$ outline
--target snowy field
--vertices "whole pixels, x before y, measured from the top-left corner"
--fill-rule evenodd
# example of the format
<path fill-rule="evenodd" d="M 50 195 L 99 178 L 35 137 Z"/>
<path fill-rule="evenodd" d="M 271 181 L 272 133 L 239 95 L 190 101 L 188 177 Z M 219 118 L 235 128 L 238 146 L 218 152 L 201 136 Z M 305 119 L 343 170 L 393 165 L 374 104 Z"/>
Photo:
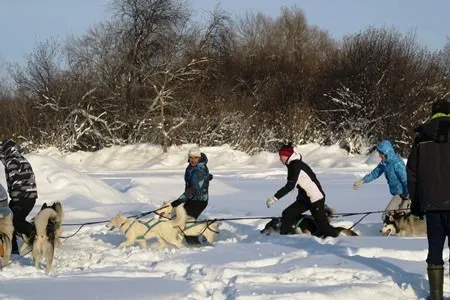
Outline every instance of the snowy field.
<path fill-rule="evenodd" d="M 256 300 L 270 299 L 418 299 L 427 297 L 426 263 L 427 245 L 426 238 L 380 237 L 380 214 L 372 214 L 354 227 L 361 236 L 330 238 L 323 240 L 309 236 L 263 236 L 259 232 L 268 220 L 222 221 L 219 240 L 213 247 L 157 250 L 143 250 L 136 246 L 124 249 L 116 248 L 124 239 L 120 232 L 108 231 L 103 224 L 83 227 L 75 236 L 63 240 L 61 249 L 56 253 L 53 272 L 48 276 L 33 267 L 30 255 L 18 258 L 0 273 L 0 299 L 85 299 L 228 299 Z M 46 149 L 27 156 L 36 173 L 39 197 L 32 217 L 43 202 L 61 201 L 66 213 L 65 224 L 107 220 L 120 211 L 128 215 L 155 209 L 164 201 L 176 199 L 184 189 L 183 177 L 189 145 L 171 148 L 165 155 L 159 147 L 144 145 L 116 147 L 92 153 L 61 154 L 53 149 Z M 209 158 L 209 169 L 215 175 L 210 187 L 210 201 L 203 217 L 215 218 L 276 216 L 295 199 L 296 192 L 292 192 L 268 210 L 264 201 L 285 183 L 286 169 L 279 161 L 276 154 L 264 153 L 251 156 L 224 147 L 202 148 Z M 321 147 L 311 144 L 295 148 L 317 173 L 327 195 L 327 203 L 341 213 L 383 210 L 390 198 L 384 177 L 354 192 L 352 185 L 355 180 L 369 171 L 378 163 L 377 155 L 363 156 L 349 156 L 337 147 Z M 333 219 L 333 225 L 351 227 L 361 216 Z M 449 296 L 450 289 L 448 271 L 445 267 L 444 295 Z M 63 236 L 76 232 L 79 226 L 65 226 Z M 4 175 L 0 174 L 0 180 L 4 185 Z"/>

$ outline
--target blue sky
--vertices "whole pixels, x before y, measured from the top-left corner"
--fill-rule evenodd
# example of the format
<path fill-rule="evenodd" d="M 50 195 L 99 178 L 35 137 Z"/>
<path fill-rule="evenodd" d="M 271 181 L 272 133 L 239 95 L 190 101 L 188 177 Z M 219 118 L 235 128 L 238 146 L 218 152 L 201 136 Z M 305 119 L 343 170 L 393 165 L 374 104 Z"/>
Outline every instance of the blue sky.
<path fill-rule="evenodd" d="M 421 0 L 221 0 L 190 0 L 189 2 L 200 21 L 205 19 L 205 12 L 213 10 L 217 5 L 233 15 L 243 15 L 244 11 L 261 12 L 275 17 L 279 14 L 281 6 L 290 6 L 295 5 L 304 10 L 309 22 L 329 31 L 331 35 L 337 38 L 341 38 L 345 35 L 357 32 L 371 25 L 379 27 L 383 26 L 394 27 L 402 32 L 415 31 L 420 42 L 431 49 L 441 49 L 450 35 L 450 0 L 433 0 L 428 2 Z M 63 40 L 71 35 L 80 36 L 91 26 L 107 18 L 107 4 L 110 0 L 0 0 L 0 62 L 22 62 L 25 55 L 31 52 L 37 43 L 51 37 Z"/>

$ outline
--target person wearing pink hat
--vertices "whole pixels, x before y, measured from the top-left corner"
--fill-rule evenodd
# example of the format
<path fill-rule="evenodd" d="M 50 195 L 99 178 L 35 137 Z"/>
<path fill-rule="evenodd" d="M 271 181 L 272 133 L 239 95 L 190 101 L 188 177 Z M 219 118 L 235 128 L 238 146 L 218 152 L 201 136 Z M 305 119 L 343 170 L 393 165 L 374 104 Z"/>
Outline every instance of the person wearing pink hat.
<path fill-rule="evenodd" d="M 330 236 L 335 238 L 339 234 L 338 230 L 330 225 L 325 210 L 325 194 L 317 177 L 313 171 L 302 159 L 301 155 L 295 152 L 290 143 L 281 147 L 278 152 L 280 161 L 288 168 L 287 183 L 273 195 L 267 198 L 266 203 L 268 209 L 280 199 L 296 188 L 298 189 L 298 194 L 295 201 L 282 212 L 280 234 L 295 234 L 295 225 L 296 221 L 300 215 L 309 210 L 314 218 L 319 232 L 322 237 Z"/>

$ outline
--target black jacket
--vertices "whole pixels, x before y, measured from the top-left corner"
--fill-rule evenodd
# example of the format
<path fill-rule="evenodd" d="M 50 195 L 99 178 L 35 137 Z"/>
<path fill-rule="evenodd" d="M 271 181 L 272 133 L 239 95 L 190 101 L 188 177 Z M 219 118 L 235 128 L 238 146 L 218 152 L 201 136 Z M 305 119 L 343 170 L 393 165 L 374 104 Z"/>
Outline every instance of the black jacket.
<path fill-rule="evenodd" d="M 295 152 L 288 160 L 286 164 L 288 170 L 287 181 L 286 185 L 276 192 L 275 196 L 278 200 L 287 194 L 296 187 L 298 188 L 298 193 L 297 200 L 300 201 L 310 202 L 312 203 L 324 199 L 325 195 L 319 182 L 315 174 L 312 170 L 307 164 L 303 162 L 300 155 Z"/>
<path fill-rule="evenodd" d="M 420 207 L 419 211 L 450 211 L 450 191 L 449 187 L 450 183 L 450 116 L 443 116 L 434 118 L 416 129 L 417 135 L 407 162 L 408 189 L 412 202 L 412 207 Z"/>

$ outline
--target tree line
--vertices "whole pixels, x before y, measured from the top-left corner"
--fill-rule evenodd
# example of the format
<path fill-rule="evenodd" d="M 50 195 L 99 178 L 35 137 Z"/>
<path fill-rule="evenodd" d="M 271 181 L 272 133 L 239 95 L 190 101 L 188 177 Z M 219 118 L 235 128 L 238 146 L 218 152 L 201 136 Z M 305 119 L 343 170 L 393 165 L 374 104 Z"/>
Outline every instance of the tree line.
<path fill-rule="evenodd" d="M 248 153 L 263 150 L 274 151 L 280 142 L 289 140 L 296 144 L 315 142 L 323 145 L 338 144 L 352 153 L 366 152 L 382 138 L 391 139 L 403 154 L 407 152 L 414 136 L 414 128 L 429 117 L 430 103 L 450 95 L 450 42 L 441 50 L 429 50 L 418 42 L 414 33 L 402 34 L 394 28 L 369 28 L 336 41 L 326 31 L 308 23 L 303 11 L 296 7 L 281 8 L 279 17 L 272 17 L 259 13 L 233 19 L 226 11 L 216 9 L 205 24 L 195 23 L 185 2 L 174 0 L 111 0 L 111 18 L 88 30 L 82 37 L 74 37 L 64 43 L 53 40 L 41 41 L 22 65 L 0 67 L 12 80 L 13 85 L 0 84 L 0 136 L 16 138 L 30 149 L 45 146 L 53 146 L 70 151 L 82 150 L 93 151 L 113 145 L 144 143 L 162 145 L 165 150 L 171 145 L 194 143 L 204 146 L 228 145 Z"/>

